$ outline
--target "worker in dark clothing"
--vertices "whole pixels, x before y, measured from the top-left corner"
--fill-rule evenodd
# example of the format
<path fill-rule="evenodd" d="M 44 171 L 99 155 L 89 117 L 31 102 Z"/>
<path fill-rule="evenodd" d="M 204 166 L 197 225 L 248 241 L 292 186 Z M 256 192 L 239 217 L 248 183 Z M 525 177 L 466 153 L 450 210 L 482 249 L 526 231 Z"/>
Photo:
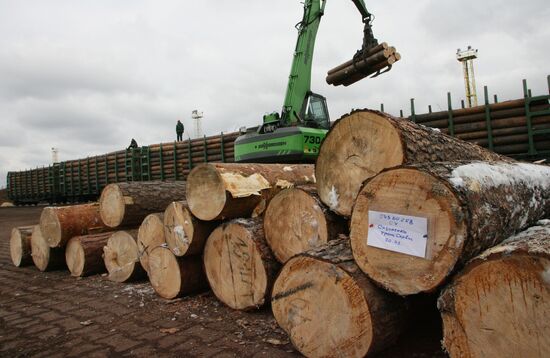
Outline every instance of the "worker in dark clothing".
<path fill-rule="evenodd" d="M 179 119 L 176 126 L 177 140 L 178 141 L 182 141 L 182 136 L 184 132 L 184 126 L 180 120 Z"/>
<path fill-rule="evenodd" d="M 134 138 L 132 138 L 131 142 L 128 148 L 129 149 L 133 149 L 138 148 L 138 145 Z"/>

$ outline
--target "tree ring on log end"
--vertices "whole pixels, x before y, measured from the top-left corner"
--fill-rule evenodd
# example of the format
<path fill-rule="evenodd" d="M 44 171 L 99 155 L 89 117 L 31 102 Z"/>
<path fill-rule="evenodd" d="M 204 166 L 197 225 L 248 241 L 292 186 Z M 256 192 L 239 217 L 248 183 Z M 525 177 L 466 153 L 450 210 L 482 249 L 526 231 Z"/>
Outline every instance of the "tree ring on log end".
<path fill-rule="evenodd" d="M 452 269 L 457 261 L 467 235 L 467 231 L 463 210 L 456 195 L 446 184 L 430 174 L 412 169 L 403 168 L 386 171 L 369 180 L 358 195 L 351 220 L 350 238 L 354 257 L 359 267 L 371 278 L 390 291 L 405 295 L 431 291 L 441 284 Z M 369 224 L 369 211 L 374 211 L 427 218 L 427 233 L 425 257 L 420 257 L 383 249 L 368 245 Z"/>
<path fill-rule="evenodd" d="M 266 240 L 271 248 L 275 257 L 279 262 L 284 263 L 293 256 L 326 243 L 328 239 L 327 224 L 323 211 L 316 200 L 304 191 L 297 188 L 290 188 L 282 191 L 273 198 L 268 206 L 264 219 L 264 228 Z"/>
<path fill-rule="evenodd" d="M 125 202 L 123 193 L 117 184 L 109 184 L 102 191 L 99 201 L 101 218 L 104 224 L 112 228 L 118 227 L 121 224 L 125 214 Z"/>
<path fill-rule="evenodd" d="M 168 246 L 176 256 L 184 256 L 188 250 L 194 235 L 194 230 L 193 219 L 189 211 L 183 204 L 182 202 L 172 202 L 167 208 L 164 214 L 164 229 L 166 242 Z"/>
<path fill-rule="evenodd" d="M 33 230 L 32 234 L 31 243 L 32 256 L 35 266 L 41 271 L 46 271 L 48 267 L 50 259 L 50 247 L 44 238 L 41 232 L 39 225 L 36 225 Z"/>
<path fill-rule="evenodd" d="M 187 178 L 187 189 L 186 196 L 189 208 L 194 215 L 201 220 L 208 221 L 216 219 L 224 208 L 226 201 L 226 190 L 224 180 L 214 166 L 207 164 L 201 164 L 193 169 Z"/>
<path fill-rule="evenodd" d="M 179 264 L 177 259 L 170 249 L 163 247 L 155 247 L 149 254 L 148 263 L 149 267 L 148 274 L 152 286 L 159 296 L 167 299 L 171 299 L 176 297 L 180 294 L 182 281 L 182 277 Z"/>
<path fill-rule="evenodd" d="M 60 244 L 62 238 L 61 225 L 55 208 L 51 207 L 45 207 L 41 213 L 40 220 L 41 234 L 51 248 L 56 247 Z"/>
<path fill-rule="evenodd" d="M 65 250 L 65 257 L 68 269 L 71 273 L 71 275 L 77 277 L 81 276 L 84 270 L 85 262 L 85 253 L 83 248 L 78 238 L 74 238 L 69 241 Z"/>
<path fill-rule="evenodd" d="M 550 329 L 550 284 L 544 276 L 544 272 L 550 272 L 550 259 L 527 254 L 519 255 L 503 256 L 492 259 L 467 267 L 464 273 L 453 283 L 452 300 L 442 312 L 444 335 L 443 344 L 451 357 L 500 357 L 504 356 L 527 357 L 550 357 L 550 347 L 548 340 Z"/>
<path fill-rule="evenodd" d="M 209 236 L 204 251 L 204 265 L 207 278 L 214 293 L 218 299 L 233 309 L 244 310 L 258 307 L 264 304 L 268 289 L 267 273 L 262 260 L 262 255 L 251 236 L 251 233 L 241 226 L 237 224 L 230 223 L 219 227 Z"/>
<path fill-rule="evenodd" d="M 13 228 L 11 232 L 10 239 L 10 254 L 13 264 L 18 268 L 21 264 L 23 253 L 23 246 L 24 244 L 22 240 L 21 234 L 18 228 Z"/>
<path fill-rule="evenodd" d="M 118 231 L 110 237 L 104 249 L 104 260 L 105 266 L 109 274 L 108 279 L 115 282 L 127 282 L 133 274 L 135 270 L 135 266 L 139 260 L 139 253 L 136 241 L 130 234 L 124 231 Z"/>
<path fill-rule="evenodd" d="M 296 256 L 287 262 L 275 282 L 272 295 L 272 307 L 273 313 L 278 323 L 288 334 L 294 346 L 303 354 L 308 357 L 333 357 L 337 356 L 356 357 L 363 357 L 368 353 L 373 337 L 371 316 L 367 301 L 361 288 L 348 273 L 334 264 L 305 256 Z"/>
<path fill-rule="evenodd" d="M 403 163 L 405 156 L 399 133 L 391 123 L 380 113 L 368 111 L 357 111 L 339 120 L 328 133 L 321 146 L 315 169 L 319 198 L 335 212 L 346 217 L 350 217 L 353 204 L 363 182 L 386 168 L 396 166 Z"/>

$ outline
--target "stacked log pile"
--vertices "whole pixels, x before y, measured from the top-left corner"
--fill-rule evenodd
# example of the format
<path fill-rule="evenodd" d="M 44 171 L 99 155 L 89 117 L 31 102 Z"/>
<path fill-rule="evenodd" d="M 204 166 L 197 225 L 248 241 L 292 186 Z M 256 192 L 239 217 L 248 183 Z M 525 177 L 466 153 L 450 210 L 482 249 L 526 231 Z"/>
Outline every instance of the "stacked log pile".
<path fill-rule="evenodd" d="M 83 257 L 103 255 L 103 263 L 112 281 L 125 282 L 147 276 L 158 295 L 168 300 L 201 291 L 210 286 L 216 298 L 231 308 L 244 311 L 257 309 L 270 302 L 275 318 L 301 353 L 309 357 L 370 355 L 398 344 L 404 328 L 413 325 L 407 307 L 422 296 L 440 294 L 439 307 L 444 324 L 444 346 L 452 357 L 502 355 L 513 351 L 517 356 L 548 356 L 548 311 L 549 228 L 533 228 L 509 240 L 503 241 L 550 215 L 550 166 L 521 163 L 405 119 L 398 119 L 377 111 L 361 110 L 337 121 L 323 142 L 316 166 L 288 164 L 202 164 L 190 171 L 187 182 L 122 183 L 104 188 L 99 213 L 106 226 L 120 231 L 90 235 L 90 224 L 82 225 L 89 232 L 56 235 L 59 247 L 71 239 L 66 251 L 68 264 L 81 263 Z M 36 226 L 31 237 L 32 258 L 42 271 L 66 262 L 53 257 L 60 248 L 50 248 Z M 66 214 L 45 229 L 61 231 Z M 509 336 L 520 337 L 522 342 L 509 341 Z M 86 239 L 95 238 L 86 250 Z"/>
<path fill-rule="evenodd" d="M 485 148 L 489 148 L 489 133 L 492 137 L 493 150 L 498 153 L 506 155 L 513 155 L 527 153 L 529 148 L 528 125 L 526 114 L 526 99 L 514 100 L 491 104 L 487 106 L 480 106 L 449 111 L 442 111 L 419 115 L 408 118 L 425 126 L 438 129 L 443 133 L 453 135 L 463 140 L 477 144 Z M 532 130 L 550 129 L 550 115 L 532 117 Z M 546 135 L 534 135 L 535 148 L 539 151 L 550 150 L 550 138 Z M 547 99 L 542 99 L 531 102 L 529 110 L 533 112 L 550 110 L 550 104 Z"/>
<path fill-rule="evenodd" d="M 330 85 L 338 86 L 341 85 L 348 86 L 368 76 L 372 75 L 389 67 L 401 59 L 401 55 L 396 51 L 395 47 L 391 47 L 384 42 L 366 51 L 360 51 L 350 60 L 328 71 L 326 78 L 326 82 Z"/>

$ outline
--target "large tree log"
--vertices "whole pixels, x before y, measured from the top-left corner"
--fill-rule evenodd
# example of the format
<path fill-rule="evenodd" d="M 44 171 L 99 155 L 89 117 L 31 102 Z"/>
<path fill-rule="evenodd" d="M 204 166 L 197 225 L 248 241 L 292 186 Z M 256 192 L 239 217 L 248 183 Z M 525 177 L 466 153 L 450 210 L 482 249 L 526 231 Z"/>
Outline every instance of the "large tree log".
<path fill-rule="evenodd" d="M 149 182 L 135 182 L 111 184 L 104 188 L 99 201 L 101 217 L 104 223 L 108 226 L 113 228 L 118 227 L 137 227 L 144 219 L 147 215 L 158 212 L 164 211 L 167 205 L 175 200 L 183 200 L 185 197 L 185 182 L 171 182 L 151 181 Z"/>
<path fill-rule="evenodd" d="M 103 249 L 104 253 L 104 260 L 105 266 L 109 274 L 108 279 L 115 282 L 125 282 L 134 281 L 145 277 L 146 273 L 141 264 L 139 258 L 139 253 L 137 241 L 138 230 L 129 230 L 127 231 L 117 231 L 110 237 L 106 245 Z"/>
<path fill-rule="evenodd" d="M 99 214 L 99 206 L 96 202 L 91 204 L 86 204 L 58 207 L 47 207 L 43 209 L 40 219 L 41 232 L 50 247 L 64 247 L 71 238 L 75 236 L 84 235 L 88 234 L 90 229 L 98 231 L 103 230 L 105 227 Z"/>
<path fill-rule="evenodd" d="M 315 182 L 314 170 L 313 165 L 263 164 L 210 163 L 200 165 L 194 168 L 189 175 L 187 181 L 187 200 L 190 210 L 197 218 L 207 221 L 243 217 L 249 217 L 254 214 L 261 214 L 269 201 L 276 193 L 285 188 L 294 185 L 309 184 Z"/>
<path fill-rule="evenodd" d="M 286 189 L 277 194 L 270 202 L 264 216 L 264 229 L 266 240 L 278 261 L 284 263 L 292 256 L 309 250 L 326 243 L 329 240 L 336 239 L 339 234 L 348 234 L 347 224 L 345 220 L 331 212 L 319 199 L 314 185 Z"/>
<path fill-rule="evenodd" d="M 298 255 L 287 261 L 276 280 L 273 290 L 272 303 L 273 313 L 279 325 L 288 333 L 293 344 L 301 353 L 308 357 L 363 357 L 368 354 L 381 350 L 393 344 L 402 330 L 406 319 L 406 307 L 403 299 L 377 288 L 360 270 L 353 260 L 349 242 L 347 238 L 340 240 L 334 240 L 316 249 Z"/>
<path fill-rule="evenodd" d="M 533 227 L 488 250 L 472 260 L 444 291 L 440 297 L 438 305 L 441 312 L 444 326 L 444 334 L 443 345 L 451 357 L 550 357 L 550 351 L 550 278 L 550 221 L 546 220 L 546 225 Z"/>
<path fill-rule="evenodd" d="M 148 256 L 153 249 L 166 243 L 165 238 L 163 218 L 165 214 L 161 213 L 154 213 L 148 215 L 143 221 L 139 228 L 137 239 L 137 243 L 140 263 L 145 271 L 149 272 Z"/>
<path fill-rule="evenodd" d="M 213 230 L 220 223 L 214 222 L 208 222 L 200 220 L 193 216 L 184 200 L 178 202 L 172 202 L 166 209 L 164 213 L 164 223 L 165 239 L 168 246 L 176 256 L 184 256 L 202 254 L 206 241 Z"/>
<path fill-rule="evenodd" d="M 34 226 L 31 238 L 31 244 L 32 258 L 35 265 L 40 271 L 50 271 L 52 270 L 66 268 L 65 259 L 65 254 L 64 249 L 60 247 L 52 248 L 50 247 L 41 232 L 40 225 Z"/>
<path fill-rule="evenodd" d="M 201 256 L 189 256 L 178 258 L 166 247 L 159 246 L 152 250 L 149 255 L 149 277 L 151 284 L 158 295 L 164 298 L 169 299 L 195 292 L 199 292 L 208 287 L 203 268 Z"/>
<path fill-rule="evenodd" d="M 236 219 L 217 228 L 209 237 L 204 250 L 204 265 L 207 277 L 214 294 L 224 303 L 233 309 L 246 310 L 258 308 L 268 301 L 273 282 L 280 266 L 273 256 L 265 241 L 261 217 L 252 219 Z"/>
<path fill-rule="evenodd" d="M 484 250 L 495 245 L 542 218 L 550 216 L 550 166 L 508 162 L 467 162 L 463 163 L 426 163 L 387 170 L 366 182 L 357 199 L 351 221 L 351 238 L 354 256 L 361 269 L 386 289 L 404 295 L 433 291 L 441 284 L 457 264 L 462 264 Z"/>
<path fill-rule="evenodd" d="M 73 237 L 68 243 L 65 250 L 65 257 L 67 265 L 72 276 L 78 277 L 87 276 L 93 274 L 106 272 L 106 270 L 103 258 L 103 248 L 113 233 L 112 232 Z"/>
<path fill-rule="evenodd" d="M 474 159 L 485 160 L 500 160 L 499 155 L 477 146 L 446 135 L 403 119 L 399 119 L 380 112 L 368 110 L 358 110 L 339 119 L 331 128 L 321 147 L 315 170 L 317 181 L 318 194 L 321 200 L 335 212 L 346 217 L 350 217 L 353 204 L 363 182 L 384 169 L 408 163 Z"/>
<path fill-rule="evenodd" d="M 13 263 L 16 267 L 26 266 L 32 264 L 31 235 L 32 237 L 33 226 L 24 226 L 22 227 L 14 227 L 11 232 L 10 239 L 10 253 L 11 259 Z"/>

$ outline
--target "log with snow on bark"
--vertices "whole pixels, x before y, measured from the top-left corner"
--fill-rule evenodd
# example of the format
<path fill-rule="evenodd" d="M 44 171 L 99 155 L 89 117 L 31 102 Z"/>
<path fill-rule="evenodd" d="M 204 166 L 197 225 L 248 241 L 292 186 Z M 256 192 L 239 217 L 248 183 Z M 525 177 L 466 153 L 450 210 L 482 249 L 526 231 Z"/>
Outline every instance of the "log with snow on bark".
<path fill-rule="evenodd" d="M 367 181 L 359 194 L 353 211 L 350 234 L 354 256 L 361 269 L 384 288 L 402 295 L 407 295 L 432 291 L 439 287 L 458 264 L 463 264 L 473 257 L 541 219 L 550 216 L 550 166 L 511 162 L 441 162 L 410 165 L 387 170 Z"/>

